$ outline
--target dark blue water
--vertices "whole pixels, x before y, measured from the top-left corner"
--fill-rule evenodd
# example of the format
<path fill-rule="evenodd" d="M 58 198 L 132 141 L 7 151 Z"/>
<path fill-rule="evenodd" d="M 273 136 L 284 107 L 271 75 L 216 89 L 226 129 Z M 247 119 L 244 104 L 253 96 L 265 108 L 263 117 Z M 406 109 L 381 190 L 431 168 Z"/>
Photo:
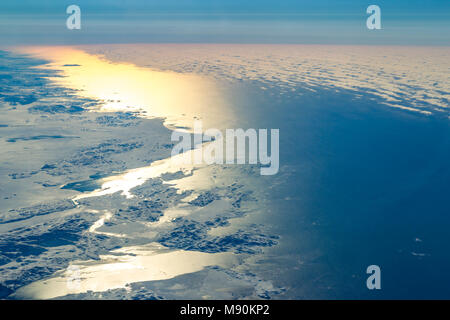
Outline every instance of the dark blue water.
<path fill-rule="evenodd" d="M 250 94 L 256 101 L 242 99 L 241 103 L 253 106 L 242 119 L 253 119 L 243 123 L 249 126 L 280 128 L 280 174 L 284 180 L 270 191 L 272 211 L 259 221 L 271 227 L 271 233 L 281 235 L 280 245 L 269 250 L 267 271 L 261 268 L 261 272 L 286 288 L 285 298 L 362 298 L 415 299 L 450 298 L 450 253 L 449 249 L 450 207 L 450 124 L 448 119 L 395 110 L 370 100 L 368 94 L 362 99 L 356 100 L 351 92 L 332 93 L 324 88 L 315 94 L 277 99 L 256 91 Z M 381 266 L 381 290 L 368 290 L 366 286 L 366 268 L 373 264 Z M 275 181 L 269 178 L 261 185 L 265 188 Z M 278 270 L 279 275 L 274 276 L 273 270 Z M 253 89 L 247 87 L 247 94 Z"/>

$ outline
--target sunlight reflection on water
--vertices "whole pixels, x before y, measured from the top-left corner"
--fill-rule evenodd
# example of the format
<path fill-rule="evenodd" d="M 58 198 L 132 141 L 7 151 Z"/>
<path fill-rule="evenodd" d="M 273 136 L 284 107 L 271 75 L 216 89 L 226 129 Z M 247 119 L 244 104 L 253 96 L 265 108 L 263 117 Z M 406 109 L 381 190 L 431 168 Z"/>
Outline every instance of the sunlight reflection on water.
<path fill-rule="evenodd" d="M 230 115 L 225 101 L 217 84 L 206 78 L 195 75 L 183 75 L 172 72 L 161 72 L 122 63 L 111 63 L 101 57 L 87 54 L 80 50 L 67 47 L 27 47 L 19 50 L 37 57 L 50 60 L 49 68 L 63 71 L 64 76 L 51 79 L 58 85 L 79 90 L 80 95 L 101 100 L 105 103 L 100 110 L 91 110 L 96 112 L 133 111 L 138 112 L 139 116 L 148 118 L 163 117 L 167 127 L 191 128 L 194 119 L 201 119 L 206 126 L 220 128 L 224 128 L 224 123 Z M 104 291 L 117 288 L 124 288 L 127 284 L 141 281 L 162 280 L 172 278 L 182 274 L 195 272 L 211 265 L 230 266 L 237 261 L 233 253 L 207 253 L 195 251 L 171 250 L 157 243 L 151 243 L 143 246 L 125 247 L 112 251 L 110 255 L 101 255 L 99 261 L 81 261 L 76 263 L 80 281 L 78 286 L 68 286 L 67 282 L 71 277 L 71 268 L 59 272 L 49 279 L 33 283 L 20 289 L 17 293 L 18 297 L 45 299 L 90 291 Z M 119 192 L 128 198 L 133 198 L 132 189 L 141 185 L 150 179 L 159 178 L 162 174 L 181 172 L 188 174 L 202 166 L 187 164 L 184 158 L 202 150 L 196 149 L 180 155 L 154 162 L 150 166 L 128 170 L 120 175 L 103 178 L 101 187 L 89 193 L 84 193 L 74 198 L 75 202 L 81 199 L 109 195 Z M 97 230 L 112 216 L 108 211 L 90 227 L 89 232 L 121 237 L 128 236 L 126 227 L 121 234 L 105 233 Z M 201 184 L 205 177 L 200 176 L 197 182 Z"/>
<path fill-rule="evenodd" d="M 101 100 L 103 104 L 100 111 L 130 111 L 139 112 L 140 116 L 149 118 L 160 117 L 165 119 L 165 125 L 169 127 L 176 127 L 191 128 L 194 119 L 202 119 L 204 126 L 223 129 L 226 122 L 232 116 L 219 84 L 213 80 L 196 74 L 183 74 L 167 71 L 158 71 L 148 68 L 139 67 L 128 63 L 112 63 L 101 56 L 88 54 L 81 50 L 70 47 L 22 47 L 15 50 L 45 60 L 50 60 L 49 68 L 63 71 L 64 77 L 58 77 L 51 79 L 59 85 L 80 91 L 81 95 Z"/>
<path fill-rule="evenodd" d="M 100 261 L 74 262 L 77 272 L 75 276 L 71 267 L 50 279 L 35 282 L 18 290 L 15 296 L 20 297 L 39 299 L 49 299 L 70 294 L 84 293 L 89 291 L 100 292 L 112 289 L 125 288 L 127 284 L 143 281 L 162 280 L 173 278 L 179 275 L 199 271 L 209 265 L 220 265 L 226 267 L 230 267 L 237 262 L 237 257 L 231 253 L 219 253 L 213 254 L 200 252 L 179 250 L 170 250 L 159 244 L 153 243 L 143 246 L 127 247 L 114 250 L 111 255 L 100 255 Z M 74 281 L 73 285 L 68 285 L 69 281 Z"/>

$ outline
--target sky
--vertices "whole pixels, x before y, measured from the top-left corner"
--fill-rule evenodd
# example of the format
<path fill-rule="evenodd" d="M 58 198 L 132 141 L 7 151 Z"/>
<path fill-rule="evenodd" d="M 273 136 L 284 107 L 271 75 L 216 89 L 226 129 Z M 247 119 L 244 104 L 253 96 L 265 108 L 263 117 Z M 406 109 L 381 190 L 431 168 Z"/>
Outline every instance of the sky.
<path fill-rule="evenodd" d="M 0 5 L 0 43 L 5 45 L 18 44 L 78 44 L 101 43 L 279 43 L 336 44 L 434 45 L 443 46 L 450 46 L 450 0 L 375 0 L 371 1 L 355 0 L 328 1 L 322 0 L 264 0 L 254 1 L 232 0 L 98 0 L 94 1 L 84 0 L 1 0 Z M 66 25 L 66 7 L 76 3 L 81 9 L 81 30 L 67 30 Z M 367 13 L 366 8 L 372 4 L 377 4 L 381 9 L 382 30 L 368 30 L 366 26 Z"/>

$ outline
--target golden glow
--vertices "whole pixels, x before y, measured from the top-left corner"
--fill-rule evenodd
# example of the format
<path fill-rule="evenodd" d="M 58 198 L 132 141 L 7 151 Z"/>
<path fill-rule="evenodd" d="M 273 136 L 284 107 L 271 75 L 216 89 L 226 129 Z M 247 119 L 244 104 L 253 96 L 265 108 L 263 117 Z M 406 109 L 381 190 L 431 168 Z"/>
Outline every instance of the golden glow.
<path fill-rule="evenodd" d="M 192 127 L 195 119 L 201 119 L 205 128 L 225 128 L 226 122 L 230 115 L 220 88 L 217 82 L 201 76 L 157 71 L 125 63 L 112 63 L 97 55 L 91 55 L 75 48 L 63 47 L 27 47 L 17 49 L 21 52 L 51 61 L 46 67 L 56 70 L 62 70 L 64 77 L 51 78 L 55 83 L 64 87 L 79 90 L 80 95 L 102 100 L 103 104 L 100 110 L 96 109 L 91 111 L 137 111 L 141 117 L 164 117 L 166 126 Z M 70 268 L 56 273 L 49 279 L 33 282 L 17 291 L 16 296 L 22 298 L 47 299 L 90 291 L 100 292 L 112 289 L 125 288 L 127 284 L 144 281 L 163 280 L 198 271 L 207 266 L 215 265 L 229 268 L 237 262 L 237 258 L 232 252 L 210 253 L 169 249 L 156 243 L 146 245 L 122 248 L 113 251 L 107 255 L 101 255 L 98 261 L 77 261 L 72 265 L 76 270 Z M 127 197 L 133 197 L 131 189 L 144 183 L 149 179 L 160 177 L 163 173 L 188 172 L 204 165 L 195 166 L 185 159 L 203 150 L 195 149 L 173 157 L 157 161 L 146 167 L 131 169 L 120 175 L 104 178 L 100 189 L 80 195 L 72 200 L 102 196 L 120 191 Z M 112 212 L 105 211 L 101 217 L 89 228 L 89 232 L 116 237 L 133 237 L 135 224 L 123 224 L 115 233 L 102 231 L 105 221 L 112 219 Z M 156 228 L 165 223 L 170 223 L 171 217 L 182 214 L 179 208 L 169 208 L 160 223 L 150 225 L 145 236 L 150 237 L 157 232 Z"/>
<path fill-rule="evenodd" d="M 113 61 L 131 61 L 138 65 L 160 68 L 168 68 L 182 72 L 187 70 L 199 73 L 206 73 L 211 77 L 232 82 L 255 81 L 263 86 L 259 88 L 271 95 L 277 93 L 270 90 L 275 87 L 281 91 L 280 95 L 289 95 L 301 96 L 305 90 L 317 93 L 317 89 L 328 88 L 337 91 L 345 90 L 361 97 L 367 92 L 379 98 L 386 106 L 426 114 L 439 114 L 448 115 L 450 84 L 448 73 L 450 65 L 450 51 L 448 47 L 369 46 L 333 45 L 236 44 L 137 44 L 129 45 L 115 44 L 103 45 L 82 46 L 86 51 L 93 54 L 101 54 Z"/>
<path fill-rule="evenodd" d="M 200 118 L 206 127 L 222 128 L 229 116 L 227 107 L 220 88 L 217 82 L 202 76 L 191 74 L 183 74 L 167 71 L 157 71 L 127 63 L 113 63 L 97 55 L 93 55 L 72 47 L 29 47 L 15 48 L 19 51 L 43 59 L 51 61 L 49 68 L 63 71 L 64 77 L 57 77 L 52 79 L 58 84 L 71 89 L 80 90 L 80 94 L 84 96 L 102 100 L 104 104 L 101 109 L 95 111 L 139 111 L 142 117 L 160 117 L 165 118 L 165 125 L 172 126 L 192 127 L 194 118 Z"/>
<path fill-rule="evenodd" d="M 200 271 L 206 266 L 217 265 L 229 268 L 238 262 L 237 257 L 231 253 L 207 253 L 192 251 L 170 250 L 156 243 L 153 243 L 145 246 L 129 247 L 114 250 L 111 255 L 101 255 L 99 261 L 76 262 L 72 266 L 60 273 L 55 277 L 45 280 L 35 282 L 19 289 L 16 294 L 16 298 L 48 299 L 73 294 L 82 293 L 90 291 L 101 292 L 111 289 L 125 288 L 127 284 L 137 282 L 170 279 L 182 274 Z"/>

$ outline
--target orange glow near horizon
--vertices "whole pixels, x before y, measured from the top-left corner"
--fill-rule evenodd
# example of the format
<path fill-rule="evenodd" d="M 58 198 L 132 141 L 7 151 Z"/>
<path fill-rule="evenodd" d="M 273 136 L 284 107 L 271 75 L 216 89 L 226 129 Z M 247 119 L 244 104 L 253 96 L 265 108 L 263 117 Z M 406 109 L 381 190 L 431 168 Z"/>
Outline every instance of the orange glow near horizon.
<path fill-rule="evenodd" d="M 50 61 L 48 68 L 62 71 L 64 76 L 51 79 L 58 84 L 68 88 L 79 90 L 81 95 L 101 100 L 105 103 L 99 111 L 138 111 L 141 116 L 150 118 L 157 117 L 165 118 L 165 125 L 169 126 L 192 127 L 194 119 L 200 118 L 206 126 L 221 129 L 230 115 L 222 92 L 219 86 L 215 81 L 199 75 L 191 74 L 183 74 L 167 71 L 156 71 L 149 68 L 143 68 L 127 63 L 112 63 L 101 56 L 89 54 L 79 49 L 68 47 L 21 47 L 14 50 L 39 58 Z"/>

